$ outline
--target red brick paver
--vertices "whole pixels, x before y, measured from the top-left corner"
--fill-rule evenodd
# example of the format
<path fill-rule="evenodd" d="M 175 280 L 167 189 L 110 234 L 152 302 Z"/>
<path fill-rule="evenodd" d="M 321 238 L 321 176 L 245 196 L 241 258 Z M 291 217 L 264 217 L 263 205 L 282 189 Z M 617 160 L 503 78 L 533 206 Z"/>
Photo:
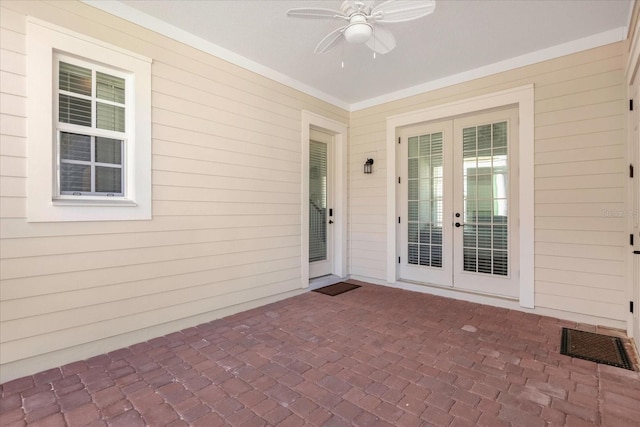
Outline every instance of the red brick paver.
<path fill-rule="evenodd" d="M 621 426 L 640 425 L 640 373 L 570 358 L 559 354 L 561 327 L 597 330 L 595 327 L 509 310 L 367 284 L 358 289 L 332 298 L 312 292 L 88 359 L 0 384 L 0 426 L 90 426 L 346 426 L 350 425 L 403 426 L 515 426 L 584 425 Z"/>

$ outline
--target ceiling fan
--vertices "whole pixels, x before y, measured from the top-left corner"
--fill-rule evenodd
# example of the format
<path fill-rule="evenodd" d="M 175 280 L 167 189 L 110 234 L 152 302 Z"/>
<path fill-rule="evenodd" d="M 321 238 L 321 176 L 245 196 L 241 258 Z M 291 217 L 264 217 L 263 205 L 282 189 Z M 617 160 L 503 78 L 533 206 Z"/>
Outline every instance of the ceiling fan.
<path fill-rule="evenodd" d="M 347 24 L 331 32 L 319 42 L 314 52 L 318 54 L 326 53 L 339 45 L 345 40 L 351 43 L 364 43 L 376 53 L 385 54 L 395 48 L 396 44 L 394 35 L 383 25 L 387 23 L 397 23 L 409 21 L 423 17 L 432 13 L 435 8 L 435 0 L 389 0 L 376 5 L 374 0 L 345 0 L 339 10 L 320 8 L 299 8 L 287 10 L 287 15 L 293 17 L 315 19 L 332 19 L 345 20 Z"/>

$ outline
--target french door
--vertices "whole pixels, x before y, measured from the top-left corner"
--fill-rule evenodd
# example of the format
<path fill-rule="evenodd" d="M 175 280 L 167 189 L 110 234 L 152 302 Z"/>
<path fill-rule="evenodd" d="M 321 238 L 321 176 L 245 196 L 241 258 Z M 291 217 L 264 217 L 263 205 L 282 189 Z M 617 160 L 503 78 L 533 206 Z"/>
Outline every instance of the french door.
<path fill-rule="evenodd" d="M 459 289 L 511 297 L 518 297 L 517 166 L 517 109 L 508 109 L 405 128 L 401 131 L 399 148 L 400 170 L 398 206 L 399 218 L 399 275 L 402 280 L 441 285 Z"/>
<path fill-rule="evenodd" d="M 333 265 L 333 207 L 334 188 L 333 175 L 333 136 L 316 130 L 310 130 L 309 151 L 309 277 L 313 278 L 331 274 Z"/>

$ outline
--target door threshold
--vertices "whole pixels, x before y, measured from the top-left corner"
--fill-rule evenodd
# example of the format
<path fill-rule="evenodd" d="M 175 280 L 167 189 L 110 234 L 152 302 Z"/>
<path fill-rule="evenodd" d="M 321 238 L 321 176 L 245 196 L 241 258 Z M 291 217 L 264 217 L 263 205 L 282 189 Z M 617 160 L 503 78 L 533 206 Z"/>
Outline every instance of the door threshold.
<path fill-rule="evenodd" d="M 310 291 L 321 288 L 327 286 L 335 284 L 348 279 L 348 277 L 340 278 L 339 276 L 330 274 L 331 275 L 327 275 L 309 279 L 309 284 L 308 288 Z"/>

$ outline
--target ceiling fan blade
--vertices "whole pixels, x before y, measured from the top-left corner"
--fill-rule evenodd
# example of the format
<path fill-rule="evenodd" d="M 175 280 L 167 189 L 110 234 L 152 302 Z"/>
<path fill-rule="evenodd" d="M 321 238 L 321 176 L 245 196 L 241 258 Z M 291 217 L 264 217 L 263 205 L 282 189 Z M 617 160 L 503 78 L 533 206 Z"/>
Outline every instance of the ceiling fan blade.
<path fill-rule="evenodd" d="M 344 41 L 344 37 L 343 33 L 346 26 L 337 29 L 333 31 L 326 36 L 320 41 L 316 47 L 314 52 L 317 54 L 322 54 L 327 52 L 334 48 L 340 44 Z"/>
<path fill-rule="evenodd" d="M 395 37 L 393 35 L 388 29 L 381 25 L 376 24 L 373 31 L 373 35 L 366 43 L 367 46 L 376 53 L 385 54 L 394 49 L 396 45 Z"/>
<path fill-rule="evenodd" d="M 375 7 L 371 13 L 372 18 L 377 22 L 386 23 L 396 23 L 409 21 L 423 17 L 432 13 L 435 9 L 435 0 L 388 0 Z"/>
<path fill-rule="evenodd" d="M 287 16 L 299 18 L 316 19 L 332 19 L 337 18 L 342 19 L 346 19 L 340 11 L 330 9 L 318 8 L 297 8 L 295 9 L 291 9 L 287 11 Z"/>

